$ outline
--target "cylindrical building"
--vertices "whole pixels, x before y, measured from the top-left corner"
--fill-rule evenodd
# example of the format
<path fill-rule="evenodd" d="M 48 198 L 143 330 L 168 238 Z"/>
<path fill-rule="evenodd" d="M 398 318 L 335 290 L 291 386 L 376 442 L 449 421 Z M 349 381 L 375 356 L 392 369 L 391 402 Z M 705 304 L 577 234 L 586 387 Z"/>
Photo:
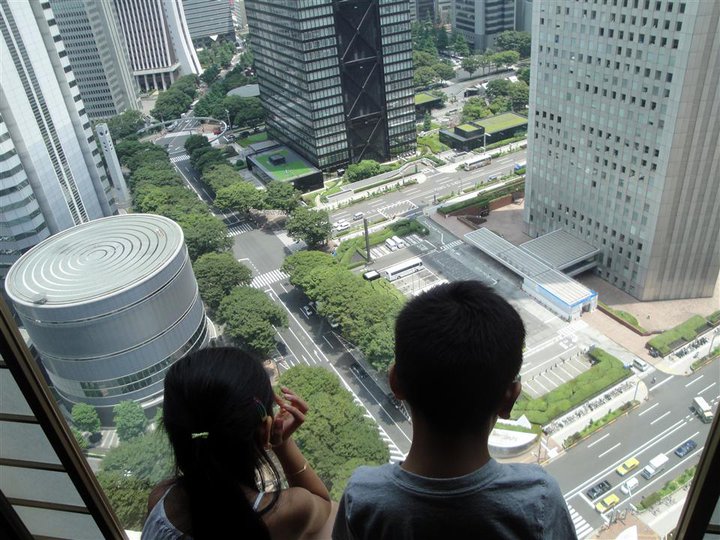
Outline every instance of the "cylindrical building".
<path fill-rule="evenodd" d="M 61 232 L 40 243 L 20 258 L 11 268 L 5 282 L 6 290 L 42 359 L 56 390 L 70 408 L 75 403 L 84 402 L 96 407 L 105 424 L 112 418 L 112 407 L 124 400 L 136 400 L 146 407 L 158 404 L 162 397 L 164 374 L 171 364 L 187 352 L 202 347 L 208 340 L 206 318 L 181 228 L 171 220 L 157 215 L 129 214 L 100 219 Z"/>

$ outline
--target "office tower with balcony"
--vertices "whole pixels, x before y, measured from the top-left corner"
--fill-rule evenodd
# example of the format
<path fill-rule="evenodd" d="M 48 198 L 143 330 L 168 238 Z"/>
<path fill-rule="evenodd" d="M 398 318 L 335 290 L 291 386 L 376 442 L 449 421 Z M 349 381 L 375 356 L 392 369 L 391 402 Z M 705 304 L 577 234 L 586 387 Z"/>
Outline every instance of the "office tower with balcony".
<path fill-rule="evenodd" d="M 114 0 L 123 34 L 127 45 L 133 73 L 141 90 L 146 91 L 155 89 L 165 90 L 180 76 L 193 74 L 198 75 L 203 72 L 193 46 L 181 0 Z"/>
<path fill-rule="evenodd" d="M 0 282 L 4 278 L 11 265 L 27 250 L 50 235 L 97 218 L 110 215 L 116 211 L 111 189 L 81 96 L 49 2 L 14 2 L 10 0 L 0 0 L 0 63 L 3 67 L 0 91 Z"/>
<path fill-rule="evenodd" d="M 88 116 L 93 120 L 109 118 L 130 109 L 139 110 L 137 95 L 139 90 L 131 70 L 126 43 L 120 28 L 113 0 L 51 0 L 50 4 L 78 84 Z"/>
<path fill-rule="evenodd" d="M 345 1 L 329 0 L 314 2 L 267 0 L 246 0 L 245 4 L 262 101 L 268 115 L 266 122 L 270 136 L 290 147 L 320 169 L 334 168 L 365 159 L 384 160 L 415 150 L 415 121 L 409 3 L 405 0 L 353 0 Z"/>
<path fill-rule="evenodd" d="M 453 31 L 463 36 L 474 51 L 484 51 L 493 46 L 495 38 L 502 32 L 515 29 L 515 0 L 453 0 L 451 15 L 451 22 Z"/>
<path fill-rule="evenodd" d="M 720 264 L 720 3 L 670 0 L 616 0 L 595 3 L 555 1 L 534 2 L 525 224 L 531 237 L 561 228 L 601 249 L 598 272 L 607 281 L 643 301 L 713 296 Z"/>
<path fill-rule="evenodd" d="M 202 43 L 208 40 L 212 41 L 221 36 L 226 36 L 232 39 L 234 33 L 232 15 L 233 4 L 232 0 L 183 0 L 183 9 L 191 39 L 196 43 Z"/>

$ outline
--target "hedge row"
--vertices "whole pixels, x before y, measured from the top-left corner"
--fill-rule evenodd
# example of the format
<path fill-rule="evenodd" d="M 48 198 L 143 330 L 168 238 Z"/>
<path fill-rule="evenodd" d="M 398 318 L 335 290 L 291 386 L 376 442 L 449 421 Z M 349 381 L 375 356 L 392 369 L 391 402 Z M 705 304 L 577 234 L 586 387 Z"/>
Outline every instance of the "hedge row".
<path fill-rule="evenodd" d="M 693 340 L 699 333 L 708 328 L 708 320 L 699 315 L 695 315 L 679 325 L 654 337 L 647 342 L 649 346 L 657 350 L 664 356 L 668 354 L 675 348 L 685 343 Z"/>
<path fill-rule="evenodd" d="M 661 490 L 650 494 L 642 499 L 638 505 L 638 509 L 643 510 L 649 508 L 667 496 L 673 493 L 691 481 L 694 476 L 696 470 L 696 466 L 692 466 L 684 471 L 679 477 L 666 483 Z"/>
<path fill-rule="evenodd" d="M 531 423 L 542 425 L 546 424 L 577 406 L 611 386 L 631 375 L 631 370 L 624 367 L 623 362 L 601 349 L 595 348 L 589 354 L 597 363 L 588 370 L 574 379 L 563 384 L 540 398 L 530 399 L 524 394 L 517 402 L 512 412 L 512 418 L 516 419 L 524 414 Z"/>
<path fill-rule="evenodd" d="M 567 448 L 580 441 L 609 423 L 621 415 L 632 407 L 632 402 L 626 402 L 617 409 L 611 411 L 599 419 L 590 422 L 587 427 L 582 430 L 571 435 L 563 442 L 563 446 Z"/>
<path fill-rule="evenodd" d="M 524 178 L 503 186 L 499 189 L 481 193 L 476 197 L 438 208 L 438 212 L 444 214 L 449 214 L 457 210 L 463 209 L 471 206 L 480 205 L 489 206 L 491 201 L 504 196 L 524 189 L 525 182 Z"/>
<path fill-rule="evenodd" d="M 405 219 L 392 223 L 387 227 L 369 234 L 370 247 L 383 243 L 386 239 L 395 235 L 403 237 L 414 233 L 425 236 L 429 234 L 429 230 L 415 219 L 409 220 Z M 354 255 L 357 252 L 365 254 L 365 240 L 364 236 L 360 236 L 341 243 L 336 252 L 336 256 L 341 264 L 346 266 L 350 265 Z"/>

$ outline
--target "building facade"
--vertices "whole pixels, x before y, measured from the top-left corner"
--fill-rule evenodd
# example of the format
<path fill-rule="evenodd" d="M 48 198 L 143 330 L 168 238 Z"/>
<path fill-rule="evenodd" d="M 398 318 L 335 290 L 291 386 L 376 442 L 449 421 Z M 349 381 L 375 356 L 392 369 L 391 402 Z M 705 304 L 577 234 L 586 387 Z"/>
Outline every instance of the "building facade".
<path fill-rule="evenodd" d="M 139 110 L 137 95 L 139 90 L 131 69 L 126 45 L 112 0 L 51 0 L 51 6 L 76 79 L 88 116 L 92 119 L 100 119 L 109 118 L 130 109 Z"/>
<path fill-rule="evenodd" d="M 97 218 L 110 215 L 116 211 L 110 185 L 71 66 L 49 3 L 0 1 L 0 64 L 3 68 L 0 90 L 0 281 L 4 278 L 12 264 L 27 250 L 50 235 Z"/>
<path fill-rule="evenodd" d="M 415 150 L 415 128 L 409 3 L 397 0 L 360 0 L 344 1 L 328 0 L 316 2 L 268 0 L 246 0 L 246 5 L 251 41 L 263 104 L 268 114 L 266 122 L 270 136 L 290 147 L 320 169 L 333 168 L 365 159 L 383 160 Z"/>
<path fill-rule="evenodd" d="M 98 123 L 95 128 L 98 145 L 102 151 L 106 166 L 106 168 L 114 187 L 114 196 L 118 209 L 127 210 L 131 205 L 131 195 L 124 176 L 114 145 L 108 125 L 104 123 Z"/>
<path fill-rule="evenodd" d="M 127 46 L 133 73 L 141 90 L 146 91 L 155 89 L 165 90 L 180 76 L 193 74 L 198 75 L 203 72 L 194 49 L 184 13 L 182 0 L 114 0 L 120 23 Z"/>
<path fill-rule="evenodd" d="M 642 300 L 654 300 L 712 296 L 720 268 L 720 87 L 720 3 L 659 0 L 614 0 L 603 4 L 556 1 L 534 2 L 527 179 L 525 219 L 528 232 L 532 237 L 561 228 L 601 249 L 598 273 L 615 286 Z"/>
<path fill-rule="evenodd" d="M 112 419 L 112 408 L 123 400 L 135 400 L 145 407 L 157 405 L 161 400 L 165 372 L 178 358 L 208 343 L 208 332 L 204 310 L 180 226 L 165 217 L 147 214 L 127 214 L 101 219 L 58 233 L 30 250 L 11 268 L 6 281 L 6 290 L 38 353 L 54 387 L 69 410 L 73 404 L 82 402 L 95 406 L 105 423 Z"/>
<path fill-rule="evenodd" d="M 474 51 L 484 51 L 493 46 L 496 36 L 502 32 L 515 29 L 515 0 L 454 0 L 451 12 L 451 22 L 453 31 L 463 36 Z"/>
<path fill-rule="evenodd" d="M 209 38 L 213 40 L 220 36 L 232 36 L 234 33 L 232 17 L 232 12 L 233 4 L 231 0 L 183 0 L 183 8 L 190 36 L 193 42 L 203 42 Z"/>
<path fill-rule="evenodd" d="M 532 10 L 533 0 L 516 0 L 515 19 L 515 30 L 519 31 L 532 32 Z"/>

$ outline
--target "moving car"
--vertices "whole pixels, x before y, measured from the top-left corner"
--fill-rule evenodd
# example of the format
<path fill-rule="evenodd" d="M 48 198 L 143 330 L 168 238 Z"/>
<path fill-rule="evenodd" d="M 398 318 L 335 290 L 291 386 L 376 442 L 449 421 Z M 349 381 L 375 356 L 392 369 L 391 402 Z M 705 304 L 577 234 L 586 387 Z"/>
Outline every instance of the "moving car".
<path fill-rule="evenodd" d="M 359 220 L 363 218 L 364 217 L 364 213 L 362 212 L 358 212 L 353 215 L 353 220 Z"/>
<path fill-rule="evenodd" d="M 624 483 L 621 487 L 621 491 L 627 495 L 631 495 L 633 491 L 639 486 L 639 481 L 635 476 Z"/>
<path fill-rule="evenodd" d="M 312 316 L 313 312 L 311 307 L 308 305 L 306 305 L 301 308 L 303 313 L 308 317 Z"/>
<path fill-rule="evenodd" d="M 622 476 L 623 476 L 629 472 L 634 469 L 639 465 L 639 461 L 634 457 L 627 460 L 616 469 L 616 472 Z"/>
<path fill-rule="evenodd" d="M 338 231 L 344 231 L 350 228 L 350 224 L 346 221 L 338 221 L 334 226 L 334 228 Z"/>
<path fill-rule="evenodd" d="M 602 513 L 617 505 L 620 501 L 619 497 L 615 494 L 611 494 L 606 497 L 601 501 L 597 503 L 595 507 L 598 511 Z"/>
<path fill-rule="evenodd" d="M 674 452 L 680 458 L 684 457 L 693 450 L 697 447 L 697 443 L 692 439 L 687 441 L 677 448 Z"/>
<path fill-rule="evenodd" d="M 611 489 L 611 484 L 606 479 L 595 486 L 589 489 L 586 494 L 591 500 L 596 498 L 602 495 Z"/>

